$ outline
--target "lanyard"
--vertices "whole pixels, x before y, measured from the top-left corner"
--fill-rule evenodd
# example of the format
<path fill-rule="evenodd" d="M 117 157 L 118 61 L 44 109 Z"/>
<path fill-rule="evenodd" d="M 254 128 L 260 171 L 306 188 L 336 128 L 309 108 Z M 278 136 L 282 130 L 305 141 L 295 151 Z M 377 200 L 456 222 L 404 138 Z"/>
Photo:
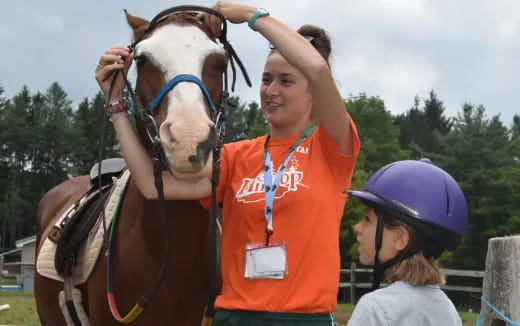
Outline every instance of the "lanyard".
<path fill-rule="evenodd" d="M 286 167 L 297 148 L 304 140 L 311 136 L 315 128 L 315 125 L 310 125 L 296 141 L 291 147 L 289 153 L 280 167 L 273 183 L 273 163 L 267 148 L 270 136 L 268 136 L 264 145 L 264 170 L 265 202 L 265 209 L 264 213 L 267 224 L 266 230 L 266 245 L 268 245 L 270 236 L 272 235 L 274 231 L 272 223 L 273 207 L 276 191 L 281 180 L 285 172 Z"/>

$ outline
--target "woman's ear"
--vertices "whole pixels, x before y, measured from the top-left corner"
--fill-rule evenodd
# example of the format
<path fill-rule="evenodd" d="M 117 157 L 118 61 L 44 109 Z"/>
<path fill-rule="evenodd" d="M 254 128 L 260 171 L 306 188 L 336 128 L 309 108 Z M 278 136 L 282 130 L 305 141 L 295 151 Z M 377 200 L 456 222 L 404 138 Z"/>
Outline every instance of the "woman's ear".
<path fill-rule="evenodd" d="M 393 240 L 394 249 L 395 249 L 400 252 L 404 250 L 408 245 L 410 239 L 410 235 L 407 229 L 403 226 L 398 226 L 393 230 L 394 242 Z"/>

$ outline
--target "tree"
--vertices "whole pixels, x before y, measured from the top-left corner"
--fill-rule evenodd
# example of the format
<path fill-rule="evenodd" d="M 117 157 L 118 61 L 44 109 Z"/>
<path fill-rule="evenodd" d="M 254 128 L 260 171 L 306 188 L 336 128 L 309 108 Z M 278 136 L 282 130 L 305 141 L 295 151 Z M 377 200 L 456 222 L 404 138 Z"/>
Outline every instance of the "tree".
<path fill-rule="evenodd" d="M 506 172 L 507 179 L 506 181 L 511 184 L 511 192 L 508 193 L 509 197 L 508 202 L 512 205 L 511 210 L 511 218 L 509 224 L 513 233 L 516 234 L 520 233 L 520 161 L 520 115 L 515 115 L 513 118 L 513 122 L 510 129 L 510 139 L 511 143 L 510 150 L 510 154 L 512 159 L 512 163 Z"/>
<path fill-rule="evenodd" d="M 445 108 L 442 101 L 440 101 L 434 91 L 430 90 L 429 98 L 423 101 L 424 105 L 420 108 L 420 99 L 416 96 L 414 100 L 414 104 L 410 110 L 403 114 L 399 115 L 395 118 L 395 123 L 400 126 L 400 134 L 399 138 L 401 147 L 412 151 L 414 158 L 427 157 L 436 154 L 442 153 L 444 146 L 442 136 L 449 133 L 452 125 L 452 121 L 444 115 Z"/>
<path fill-rule="evenodd" d="M 24 86 L 21 91 L 13 97 L 12 101 L 7 102 L 3 101 L 0 123 L 2 131 L 0 135 L 2 146 L 2 161 L 1 172 L 2 176 L 0 196 L 3 210 L 2 219 L 2 247 L 6 250 L 12 242 L 20 237 L 34 232 L 31 219 L 39 198 L 38 185 L 33 178 L 32 172 L 35 168 L 34 162 L 38 142 L 42 139 L 38 123 L 38 110 L 41 103 L 40 98 L 31 96 L 28 88 Z"/>
<path fill-rule="evenodd" d="M 347 110 L 356 124 L 362 146 L 360 157 L 357 164 L 357 169 L 362 168 L 372 173 L 388 163 L 409 157 L 409 152 L 401 149 L 398 139 L 400 130 L 398 126 L 393 123 L 393 118 L 391 114 L 386 108 L 383 100 L 377 97 L 368 97 L 364 94 L 361 94 L 357 97 L 348 99 L 345 103 Z"/>
<path fill-rule="evenodd" d="M 229 104 L 229 109 L 227 113 L 226 130 L 224 141 L 225 143 L 254 138 L 266 134 L 268 131 L 268 125 L 257 103 L 253 101 L 248 106 L 240 101 L 239 97 L 232 97 L 228 100 Z"/>
<path fill-rule="evenodd" d="M 464 104 L 462 111 L 455 120 L 452 132 L 445 137 L 446 150 L 444 155 L 439 157 L 438 164 L 454 177 L 461 187 L 465 195 L 469 211 L 469 225 L 468 232 L 461 245 L 452 256 L 448 256 L 445 262 L 454 267 L 483 269 L 487 250 L 487 240 L 492 237 L 502 236 L 516 232 L 520 232 L 519 224 L 512 223 L 514 218 L 514 207 L 518 207 L 518 197 L 514 195 L 513 190 L 518 188 L 520 178 L 511 178 L 512 169 L 515 165 L 508 130 L 501 122 L 497 115 L 487 120 L 484 107 Z"/>
<path fill-rule="evenodd" d="M 513 122 L 510 130 L 511 136 L 512 148 L 514 159 L 516 162 L 520 164 L 520 115 L 515 115 L 513 118 Z"/>
<path fill-rule="evenodd" d="M 4 92 L 4 88 L 0 86 L 0 227 L 1 231 L 0 238 L 0 252 L 9 248 L 6 246 L 7 222 L 7 203 L 6 199 L 7 195 L 8 176 L 10 175 L 10 168 L 9 163 L 10 157 L 7 145 L 6 143 L 9 137 L 8 133 L 9 133 L 7 117 L 8 113 L 7 108 L 9 103 L 5 98 L 1 96 Z"/>
<path fill-rule="evenodd" d="M 45 109 L 46 113 L 43 131 L 43 136 L 46 142 L 48 169 L 51 175 L 51 181 L 54 186 L 68 178 L 67 174 L 67 170 L 69 159 L 69 154 L 73 151 L 73 146 L 70 141 L 74 135 L 71 128 L 73 118 L 71 102 L 63 88 L 55 81 L 49 88 L 45 95 Z"/>
<path fill-rule="evenodd" d="M 106 121 L 108 118 L 105 113 L 105 101 L 102 93 L 99 91 L 90 103 L 87 97 L 79 104 L 78 108 L 73 115 L 73 128 L 74 136 L 72 142 L 74 144 L 73 149 L 70 155 L 70 163 L 68 171 L 73 175 L 81 175 L 88 174 L 92 166 L 101 159 L 109 157 L 121 157 L 117 141 L 112 126 Z M 102 152 L 102 157 L 100 157 L 100 151 L 102 136 L 104 139 L 104 146 Z"/>
<path fill-rule="evenodd" d="M 400 148 L 399 141 L 399 126 L 394 124 L 392 115 L 385 107 L 384 101 L 377 97 L 369 97 L 364 94 L 360 94 L 359 96 L 350 98 L 345 101 L 346 108 L 356 125 L 361 143 L 361 149 L 352 180 L 351 189 L 361 189 L 371 175 L 380 168 L 394 161 L 405 159 L 409 157 L 409 152 Z M 341 228 L 340 241 L 343 265 L 357 258 L 355 235 L 353 231 L 353 226 L 359 219 L 362 215 L 364 207 L 356 199 L 349 199 L 345 208 Z"/>
<path fill-rule="evenodd" d="M 5 91 L 3 87 L 0 84 L 0 110 L 6 105 L 7 101 L 5 97 L 2 97 L 2 95 Z"/>
<path fill-rule="evenodd" d="M 269 127 L 261 109 L 257 103 L 253 101 L 248 106 L 247 124 L 248 130 L 248 138 L 251 139 L 267 134 L 269 131 Z"/>

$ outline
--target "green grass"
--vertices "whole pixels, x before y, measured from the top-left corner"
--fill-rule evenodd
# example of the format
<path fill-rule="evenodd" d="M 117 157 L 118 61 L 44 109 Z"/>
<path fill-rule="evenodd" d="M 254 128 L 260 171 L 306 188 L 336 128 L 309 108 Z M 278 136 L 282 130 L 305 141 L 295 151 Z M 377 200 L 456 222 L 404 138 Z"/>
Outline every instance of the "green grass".
<path fill-rule="evenodd" d="M 36 310 L 35 298 L 33 293 L 17 292 L 0 292 L 0 305 L 9 304 L 11 308 L 8 310 L 0 311 L 0 325 L 40 325 Z"/>
<path fill-rule="evenodd" d="M 338 303 L 336 311 L 340 311 L 345 312 L 352 313 L 354 309 L 355 305 L 351 304 Z"/>
<path fill-rule="evenodd" d="M 478 315 L 477 313 L 461 312 L 459 310 L 459 314 L 463 322 L 463 323 L 467 323 L 471 325 L 474 325 L 478 317 Z"/>
<path fill-rule="evenodd" d="M 0 284 L 3 285 L 17 285 L 17 283 L 16 279 L 11 279 L 13 278 L 8 279 L 6 278 L 2 278 Z"/>

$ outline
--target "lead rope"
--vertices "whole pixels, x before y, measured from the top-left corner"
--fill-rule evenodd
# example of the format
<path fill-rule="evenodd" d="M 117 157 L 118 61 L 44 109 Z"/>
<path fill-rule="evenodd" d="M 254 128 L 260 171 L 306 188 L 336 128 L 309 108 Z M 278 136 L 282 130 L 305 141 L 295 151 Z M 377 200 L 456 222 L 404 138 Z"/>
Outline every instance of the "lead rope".
<path fill-rule="evenodd" d="M 152 158 L 154 170 L 154 183 L 158 194 L 159 204 L 159 213 L 161 221 L 161 227 L 163 235 L 163 251 L 161 268 L 156 279 L 150 288 L 141 296 L 128 314 L 122 318 L 117 306 L 112 283 L 112 261 L 115 235 L 116 222 L 112 226 L 112 234 L 108 246 L 107 281 L 107 298 L 112 316 L 119 322 L 126 324 L 133 322 L 142 312 L 158 289 L 161 283 L 164 278 L 167 264 L 168 238 L 166 214 L 162 178 L 162 171 L 165 164 L 164 160 L 165 156 L 158 135 L 156 122 L 152 115 L 144 109 L 136 99 L 135 94 L 131 88 L 130 84 L 122 70 L 120 70 L 116 73 L 121 73 L 128 91 L 136 106 L 142 120 L 144 120 L 148 134 L 153 145 L 154 153 L 154 157 Z M 117 78 L 117 74 L 114 79 Z"/>
<path fill-rule="evenodd" d="M 141 296 L 128 314 L 124 317 L 122 317 L 118 310 L 113 289 L 112 275 L 113 263 L 113 249 L 115 245 L 117 218 L 115 219 L 111 229 L 108 251 L 107 274 L 107 297 L 109 304 L 110 310 L 114 318 L 119 322 L 126 324 L 133 322 L 143 311 L 157 291 L 161 283 L 164 278 L 167 264 L 168 240 L 167 225 L 162 178 L 162 171 L 160 163 L 157 158 L 153 158 L 154 170 L 154 180 L 156 188 L 158 192 L 158 197 L 160 202 L 159 209 L 160 211 L 161 227 L 163 231 L 163 251 L 161 268 L 158 276 L 150 288 Z"/>
<path fill-rule="evenodd" d="M 211 273 L 210 282 L 205 312 L 202 324 L 204 326 L 208 326 L 212 325 L 216 310 L 214 305 L 218 291 L 218 281 L 220 277 L 220 258 L 218 238 L 218 221 L 220 221 L 220 214 L 217 199 L 217 190 L 220 174 L 220 156 L 225 134 L 226 107 L 228 96 L 228 92 L 224 91 L 222 100 L 219 107 L 219 112 L 216 114 L 215 121 L 217 135 L 216 142 L 212 152 L 213 160 L 211 186 L 212 192 L 211 201 L 212 205 L 211 214 L 211 235 L 212 249 L 211 262 L 213 273 Z"/>

